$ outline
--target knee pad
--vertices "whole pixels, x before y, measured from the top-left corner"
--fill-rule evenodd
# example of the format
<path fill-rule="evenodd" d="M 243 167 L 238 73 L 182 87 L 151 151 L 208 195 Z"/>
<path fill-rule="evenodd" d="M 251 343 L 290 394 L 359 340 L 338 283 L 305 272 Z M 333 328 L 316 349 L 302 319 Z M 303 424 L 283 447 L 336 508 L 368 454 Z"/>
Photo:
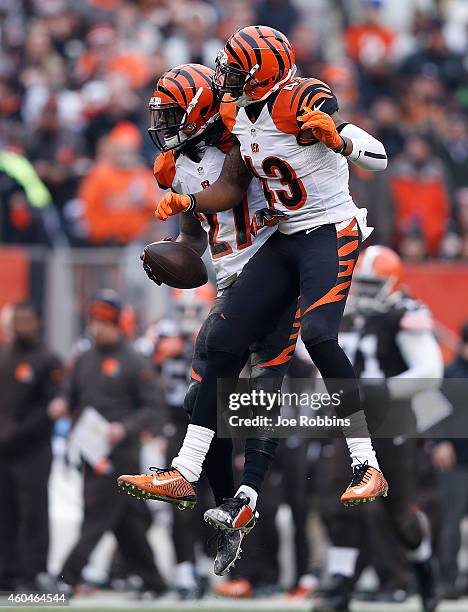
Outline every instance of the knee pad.
<path fill-rule="evenodd" d="M 187 414 L 192 415 L 197 396 L 200 383 L 199 381 L 192 380 L 187 390 L 184 400 L 184 409 Z"/>

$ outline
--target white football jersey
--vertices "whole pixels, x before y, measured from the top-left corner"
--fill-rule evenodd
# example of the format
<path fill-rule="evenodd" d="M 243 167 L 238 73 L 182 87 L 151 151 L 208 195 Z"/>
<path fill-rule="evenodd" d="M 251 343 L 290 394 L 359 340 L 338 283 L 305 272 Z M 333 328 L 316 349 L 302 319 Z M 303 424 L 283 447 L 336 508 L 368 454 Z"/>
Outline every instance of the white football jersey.
<path fill-rule="evenodd" d="M 225 126 L 239 139 L 242 156 L 246 164 L 260 180 L 269 205 L 287 213 L 288 218 L 280 222 L 279 231 L 289 234 L 326 224 L 340 222 L 359 215 L 358 210 L 351 197 L 348 184 L 349 178 L 348 163 L 345 157 L 334 152 L 315 139 L 307 144 L 301 144 L 300 123 L 297 119 L 304 107 L 319 109 L 331 115 L 339 109 L 335 96 L 327 85 L 318 80 L 297 78 L 281 90 L 264 105 L 260 114 L 254 124 L 247 115 L 245 108 L 239 108 L 230 102 L 222 102 L 221 113 Z"/>
<path fill-rule="evenodd" d="M 254 178 L 249 187 L 246 197 L 234 209 L 215 213 L 198 213 L 197 215 L 208 237 L 211 259 L 215 270 L 218 289 L 229 285 L 233 277 L 240 274 L 244 266 L 274 231 L 276 227 L 265 227 L 254 238 L 250 232 L 250 224 L 255 211 L 268 207 L 259 180 Z M 218 179 L 226 154 L 214 146 L 210 146 L 205 149 L 203 157 L 198 163 L 183 155 L 179 155 L 175 161 L 175 174 L 172 181 L 172 189 L 181 194 L 194 193 L 206 188 Z"/>

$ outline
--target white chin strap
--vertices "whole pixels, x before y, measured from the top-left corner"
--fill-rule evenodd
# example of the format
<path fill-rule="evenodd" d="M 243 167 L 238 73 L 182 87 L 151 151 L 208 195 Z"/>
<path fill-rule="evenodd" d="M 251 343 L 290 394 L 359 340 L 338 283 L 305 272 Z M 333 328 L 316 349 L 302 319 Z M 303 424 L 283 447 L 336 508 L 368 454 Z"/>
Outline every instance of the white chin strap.
<path fill-rule="evenodd" d="M 283 79 L 277 83 L 259 99 L 257 100 L 251 98 L 245 93 L 236 100 L 235 101 L 236 106 L 245 107 L 251 104 L 263 101 L 266 99 L 279 89 L 282 85 L 286 83 L 294 77 L 296 73 L 297 69 L 295 63 L 288 71 L 287 75 Z M 260 67 L 256 64 L 249 73 L 249 77 L 253 76 L 254 72 Z"/>

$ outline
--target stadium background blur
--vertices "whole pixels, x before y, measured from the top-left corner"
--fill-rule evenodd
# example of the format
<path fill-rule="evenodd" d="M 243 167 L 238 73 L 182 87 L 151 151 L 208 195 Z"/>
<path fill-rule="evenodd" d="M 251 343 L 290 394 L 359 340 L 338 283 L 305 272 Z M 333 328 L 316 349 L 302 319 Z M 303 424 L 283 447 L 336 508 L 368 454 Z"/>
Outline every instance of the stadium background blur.
<path fill-rule="evenodd" d="M 368 207 L 370 224 L 376 227 L 370 241 L 394 247 L 405 261 L 405 280 L 415 296 L 425 301 L 434 313 L 436 329 L 447 363 L 459 349 L 459 330 L 468 316 L 466 305 L 468 288 L 468 5 L 465 0 L 68 0 L 0 0 L 0 300 L 3 341 L 7 340 L 11 303 L 30 298 L 40 311 L 46 344 L 68 362 L 86 326 L 86 304 L 97 288 L 114 287 L 126 303 L 125 332 L 142 345 L 158 336 L 157 322 L 178 310 L 184 315 L 175 322 L 195 332 L 206 306 L 193 292 L 182 297 L 148 282 L 138 259 L 143 244 L 177 233 L 176 221 L 165 224 L 155 222 L 152 209 L 160 193 L 151 173 L 156 151 L 146 134 L 148 122 L 147 104 L 155 81 L 165 69 L 180 63 L 197 62 L 211 66 L 226 37 L 239 27 L 262 22 L 288 34 L 296 52 L 299 75 L 316 76 L 330 84 L 338 98 L 343 116 L 368 130 L 384 143 L 390 160 L 387 172 L 372 174 L 351 165 L 351 189 L 358 205 Z M 50 558 L 51 570 L 56 572 L 73 537 L 67 523 L 79 524 L 80 497 L 74 489 L 79 479 L 54 475 L 52 481 L 66 487 L 68 500 L 51 488 L 52 549 Z M 158 509 L 159 525 L 169 518 L 168 510 Z M 321 557 L 315 545 L 312 562 L 319 566 Z"/>

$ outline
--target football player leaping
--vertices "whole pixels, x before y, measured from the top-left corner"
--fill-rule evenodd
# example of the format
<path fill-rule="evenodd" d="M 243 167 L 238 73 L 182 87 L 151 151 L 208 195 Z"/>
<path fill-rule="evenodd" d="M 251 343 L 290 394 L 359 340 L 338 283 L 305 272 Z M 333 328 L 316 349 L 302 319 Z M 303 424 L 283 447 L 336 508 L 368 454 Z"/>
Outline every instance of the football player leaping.
<path fill-rule="evenodd" d="M 353 477 L 341 500 L 346 504 L 369 501 L 387 493 L 388 486 L 379 466 L 368 434 L 365 416 L 361 408 L 357 381 L 352 365 L 338 344 L 338 331 L 361 240 L 370 233 L 365 224 L 365 211 L 356 207 L 349 193 L 347 159 L 369 170 L 383 170 L 387 163 L 384 146 L 360 128 L 345 122 L 338 113 L 338 102 L 329 87 L 316 79 L 295 78 L 294 52 L 288 40 L 282 33 L 265 26 L 251 26 L 234 33 L 218 56 L 214 84 L 224 97 L 221 112 L 225 124 L 239 141 L 227 155 L 220 178 L 204 191 L 189 195 L 167 194 L 157 206 L 157 216 L 162 220 L 180 212 L 214 212 L 231 209 L 242 199 L 254 175 L 260 179 L 269 207 L 282 215 L 278 228 L 247 263 L 207 338 L 207 363 L 194 406 L 191 424 L 178 456 L 173 460 L 171 478 L 174 493 L 196 481 L 216 429 L 217 379 L 238 377 L 246 349 L 255 339 L 271 332 L 295 296 L 301 295 L 302 337 L 310 355 L 332 392 L 338 392 L 346 380 L 347 393 L 343 395 L 337 416 L 349 419 L 350 424 L 344 430 L 352 460 Z M 222 506 L 206 513 L 230 529 L 229 510 Z M 252 225 L 254 234 L 264 223 L 264 215 L 257 211 Z"/>
<path fill-rule="evenodd" d="M 155 162 L 154 173 L 161 188 L 171 188 L 180 193 L 189 193 L 209 186 L 218 178 L 226 155 L 235 143 L 219 117 L 219 101 L 211 89 L 213 70 L 198 64 L 186 64 L 174 68 L 163 75 L 159 80 L 150 103 L 151 124 L 149 131 L 154 143 L 161 152 Z M 185 410 L 191 414 L 205 370 L 207 355 L 206 339 L 219 316 L 245 264 L 277 228 L 267 228 L 255 237 L 250 236 L 250 221 L 255 212 L 267 205 L 259 181 L 255 179 L 234 209 L 225 212 L 182 216 L 178 241 L 189 245 L 202 255 L 208 242 L 217 280 L 218 296 L 197 337 L 192 366 L 191 382 L 185 401 Z M 235 531 L 220 533 L 214 573 L 223 574 L 229 570 L 239 553 L 243 537 L 254 526 L 256 500 L 277 445 L 277 439 L 264 437 L 246 440 L 244 476 L 235 496 L 232 466 L 232 440 L 224 438 L 215 438 L 207 455 L 204 467 L 217 503 L 228 507 Z M 260 341 L 249 346 L 244 360 L 250 356 L 251 377 L 259 386 L 265 379 L 279 389 L 293 354 L 300 327 L 296 296 L 292 295 L 283 315 L 273 331 Z M 120 485 L 136 496 L 171 501 L 182 507 L 192 507 L 197 499 L 191 482 L 199 478 L 202 466 L 200 462 L 182 487 L 173 488 L 173 472 L 161 470 L 149 476 L 123 476 L 118 480 Z M 189 425 L 190 430 L 203 440 L 212 437 L 197 425 Z M 149 268 L 145 268 L 150 277 L 157 282 Z M 195 454 L 204 452 L 205 442 Z"/>

